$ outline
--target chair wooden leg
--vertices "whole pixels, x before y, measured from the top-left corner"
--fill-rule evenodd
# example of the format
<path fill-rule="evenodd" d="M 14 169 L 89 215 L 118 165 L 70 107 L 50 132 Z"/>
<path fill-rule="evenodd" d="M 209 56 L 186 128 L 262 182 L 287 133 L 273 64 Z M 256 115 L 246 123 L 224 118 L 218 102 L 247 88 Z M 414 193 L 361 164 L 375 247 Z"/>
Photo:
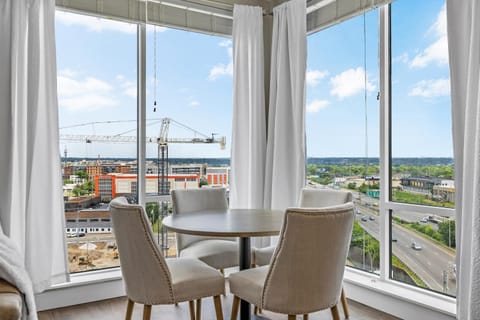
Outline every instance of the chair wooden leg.
<path fill-rule="evenodd" d="M 144 305 L 143 318 L 143 320 L 150 320 L 151 316 L 151 310 L 152 306 L 150 305 Z"/>
<path fill-rule="evenodd" d="M 192 300 L 190 301 L 189 302 L 189 306 L 190 316 L 190 320 L 195 320 L 195 312 L 194 301 Z"/>
<path fill-rule="evenodd" d="M 231 320 L 236 320 L 238 315 L 239 306 L 240 300 L 240 298 L 234 295 L 232 305 Z"/>
<path fill-rule="evenodd" d="M 196 302 L 196 318 L 194 319 L 198 320 L 201 320 L 201 299 L 197 299 Z"/>
<path fill-rule="evenodd" d="M 223 320 L 223 315 L 221 301 L 220 296 L 214 296 L 213 298 L 215 307 L 216 317 L 217 320 Z"/>
<path fill-rule="evenodd" d="M 345 319 L 349 319 L 349 312 L 347 303 L 345 293 L 343 288 L 342 287 L 341 296 L 341 300 L 343 311 L 344 311 Z"/>
<path fill-rule="evenodd" d="M 288 315 L 288 320 L 295 320 L 296 319 L 296 315 Z"/>
<path fill-rule="evenodd" d="M 331 311 L 333 319 L 336 320 L 340 320 L 340 318 L 337 306 L 336 304 L 335 306 L 331 307 Z"/>
<path fill-rule="evenodd" d="M 303 316 L 303 320 L 308 320 L 309 319 L 309 315 L 308 314 L 304 314 Z"/>
<path fill-rule="evenodd" d="M 132 300 L 128 299 L 127 306 L 126 314 L 126 318 L 124 319 L 128 320 L 131 320 L 132 315 L 134 306 L 134 302 Z"/>

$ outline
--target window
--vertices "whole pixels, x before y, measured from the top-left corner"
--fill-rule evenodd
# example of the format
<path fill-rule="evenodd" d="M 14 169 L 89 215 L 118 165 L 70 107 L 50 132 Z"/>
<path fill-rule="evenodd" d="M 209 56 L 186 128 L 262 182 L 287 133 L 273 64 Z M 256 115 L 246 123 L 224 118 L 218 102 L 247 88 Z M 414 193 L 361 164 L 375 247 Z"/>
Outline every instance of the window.
<path fill-rule="evenodd" d="M 398 0 L 383 10 L 390 10 L 390 32 L 385 32 L 385 39 L 380 39 L 378 25 L 380 10 L 376 9 L 308 36 L 306 135 L 307 139 L 307 186 L 346 189 L 353 191 L 356 217 L 347 265 L 380 274 L 389 281 L 393 280 L 449 295 L 455 295 L 456 287 L 454 202 L 455 188 L 451 129 L 448 58 L 446 32 L 445 0 L 412 1 Z M 390 78 L 383 84 L 380 80 L 380 68 L 377 61 L 382 65 L 391 66 Z M 382 116 L 379 102 L 382 98 L 381 91 L 392 98 L 383 100 L 389 119 Z M 383 44 L 390 45 L 390 56 L 378 56 Z M 378 241 L 382 229 L 391 237 L 388 243 Z M 387 261 L 380 261 L 381 252 L 386 252 Z M 381 151 L 379 145 L 388 146 Z M 379 171 L 382 163 L 385 172 Z"/>
<path fill-rule="evenodd" d="M 153 229 L 157 239 L 167 256 L 176 256 L 174 235 L 166 232 L 160 225 L 160 220 L 171 212 L 171 205 L 168 198 L 170 190 L 196 188 L 209 183 L 206 174 L 209 167 L 218 166 L 229 167 L 230 146 L 223 148 L 222 139 L 230 142 L 232 107 L 232 42 L 227 38 L 170 28 L 147 25 L 147 40 L 146 59 L 147 87 L 146 128 L 147 134 L 146 157 L 146 208 L 147 214 L 154 225 Z M 156 140 L 163 132 L 168 136 L 168 145 L 159 147 Z"/>
<path fill-rule="evenodd" d="M 391 4 L 391 54 L 392 58 L 391 87 L 391 122 L 390 199 L 393 203 L 390 207 L 392 237 L 391 248 L 391 278 L 414 285 L 450 295 L 455 295 L 456 289 L 454 200 L 455 190 L 451 128 L 451 111 L 445 0 L 431 0 L 418 2 L 403 0 Z"/>
<path fill-rule="evenodd" d="M 67 219 L 67 226 L 81 231 L 78 237 L 67 239 L 67 247 L 70 273 L 119 266 L 118 259 L 114 258 L 113 251 L 107 249 L 105 243 L 113 240 L 110 232 L 92 236 L 84 232 L 99 232 L 99 218 L 108 213 L 108 207 L 104 204 L 116 196 L 115 183 L 116 168 L 128 166 L 136 160 L 136 131 L 129 129 L 135 128 L 137 111 L 136 92 L 137 73 L 136 68 L 136 25 L 66 12 L 56 11 L 56 34 L 60 139 L 60 151 L 62 155 L 62 173 L 64 185 L 65 208 L 69 215 L 76 218 L 76 222 L 71 223 Z M 124 194 L 132 199 L 136 198 L 128 191 Z M 88 263 L 78 257 L 89 256 Z M 81 215 L 88 218 L 78 219 Z"/>
<path fill-rule="evenodd" d="M 379 272 L 379 244 L 378 239 L 379 217 L 379 110 L 377 96 L 379 90 L 378 73 L 378 9 L 367 13 L 308 36 L 306 131 L 307 147 L 307 185 L 314 188 L 323 187 L 353 191 L 356 210 L 356 217 L 347 265 L 371 272 Z"/>

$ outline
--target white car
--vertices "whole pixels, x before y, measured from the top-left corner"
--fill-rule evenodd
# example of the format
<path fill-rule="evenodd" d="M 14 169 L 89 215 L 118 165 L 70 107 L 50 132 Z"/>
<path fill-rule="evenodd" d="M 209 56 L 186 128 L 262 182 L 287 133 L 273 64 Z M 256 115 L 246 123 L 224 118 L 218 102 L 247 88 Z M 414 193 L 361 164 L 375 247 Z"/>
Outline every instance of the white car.
<path fill-rule="evenodd" d="M 411 247 L 412 249 L 417 250 L 422 250 L 422 247 L 418 244 L 416 242 L 412 242 Z"/>

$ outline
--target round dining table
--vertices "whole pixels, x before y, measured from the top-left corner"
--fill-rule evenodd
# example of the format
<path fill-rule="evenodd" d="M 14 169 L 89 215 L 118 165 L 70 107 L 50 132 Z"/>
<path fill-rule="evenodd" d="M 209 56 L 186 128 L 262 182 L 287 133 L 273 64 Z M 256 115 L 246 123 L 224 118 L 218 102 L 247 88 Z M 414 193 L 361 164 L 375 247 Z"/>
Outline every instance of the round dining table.
<path fill-rule="evenodd" d="M 162 223 L 167 229 L 180 233 L 203 236 L 232 237 L 239 237 L 239 270 L 248 269 L 251 263 L 251 237 L 269 236 L 278 235 L 283 221 L 284 212 L 279 210 L 253 209 L 228 209 L 226 210 L 208 210 L 169 216 L 163 219 Z M 250 319 L 250 304 L 242 299 L 240 307 L 240 319 L 245 320 Z"/>

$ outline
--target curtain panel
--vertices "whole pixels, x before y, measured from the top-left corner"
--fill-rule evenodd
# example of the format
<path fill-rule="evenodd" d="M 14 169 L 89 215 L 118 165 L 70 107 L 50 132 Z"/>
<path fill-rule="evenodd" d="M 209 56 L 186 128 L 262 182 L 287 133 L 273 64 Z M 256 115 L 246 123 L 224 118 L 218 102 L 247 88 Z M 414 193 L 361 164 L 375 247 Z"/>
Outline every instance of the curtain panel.
<path fill-rule="evenodd" d="M 262 8 L 235 4 L 234 9 L 233 36 L 233 63 L 234 74 L 232 138 L 231 161 L 230 208 L 263 208 L 264 177 L 266 141 L 265 101 L 264 96 L 264 61 Z"/>
<path fill-rule="evenodd" d="M 2 151 L 0 155 L 0 219 L 4 232 L 17 244 L 33 283 L 34 290 L 39 293 L 53 284 L 68 281 L 65 236 L 63 202 L 59 144 L 56 69 L 55 33 L 54 28 L 55 5 L 53 0 L 7 0 L 0 3 L 0 40 L 1 45 L 0 52 L 0 144 Z"/>
<path fill-rule="evenodd" d="M 480 3 L 476 0 L 447 0 L 447 25 L 450 67 L 452 110 L 456 196 L 457 282 L 457 318 L 464 320 L 480 319 L 480 171 L 480 98 L 479 94 L 480 60 Z"/>
<path fill-rule="evenodd" d="M 302 0 L 293 0 L 274 7 L 273 12 L 272 49 L 268 124 L 264 204 L 265 208 L 285 210 L 288 206 L 297 206 L 302 187 L 305 185 L 305 160 L 306 156 L 305 137 L 305 96 L 306 62 L 306 2 Z"/>

